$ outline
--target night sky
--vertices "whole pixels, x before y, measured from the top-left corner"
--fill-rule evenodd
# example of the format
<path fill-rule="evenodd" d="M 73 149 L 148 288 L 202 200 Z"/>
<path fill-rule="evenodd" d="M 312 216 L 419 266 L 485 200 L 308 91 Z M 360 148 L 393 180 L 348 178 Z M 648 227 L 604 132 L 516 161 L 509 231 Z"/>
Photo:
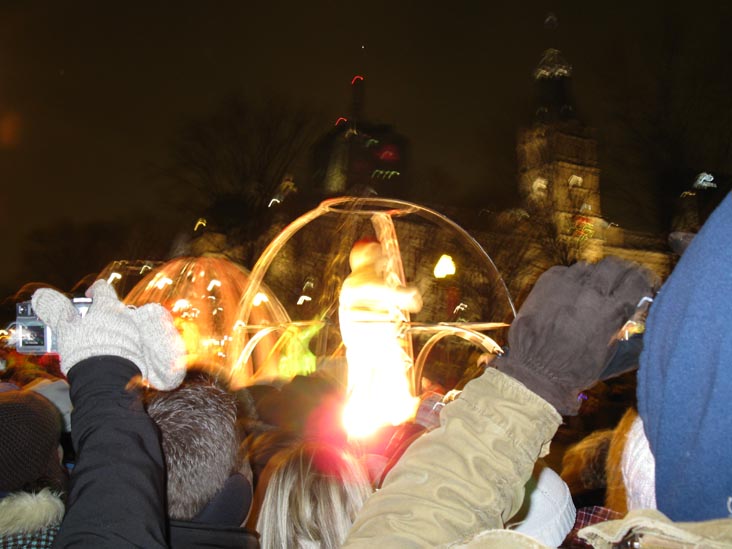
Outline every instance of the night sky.
<path fill-rule="evenodd" d="M 659 145 L 651 130 L 659 119 L 676 132 L 690 168 L 732 172 L 728 151 L 732 138 L 732 78 L 730 74 L 732 9 L 711 3 L 637 2 L 510 2 L 467 1 L 197 2 L 4 1 L 0 7 L 0 215 L 5 257 L 0 284 L 12 290 L 18 279 L 19 248 L 28 230 L 67 216 L 83 220 L 106 219 L 161 207 L 156 175 L 168 157 L 172 138 L 185 121 L 208 114 L 233 91 L 255 94 L 278 93 L 308 104 L 322 119 L 323 132 L 348 110 L 351 77 L 358 72 L 366 77 L 366 114 L 370 120 L 389 123 L 411 141 L 413 173 L 422 178 L 439 169 L 457 183 L 446 193 L 481 196 L 489 208 L 492 196 L 515 186 L 514 134 L 531 111 L 531 74 L 545 48 L 557 46 L 574 68 L 573 90 L 581 119 L 599 130 L 604 216 L 632 228 L 653 228 L 654 209 L 644 149 Z M 543 22 L 548 12 L 556 13 L 559 26 L 547 33 Z"/>

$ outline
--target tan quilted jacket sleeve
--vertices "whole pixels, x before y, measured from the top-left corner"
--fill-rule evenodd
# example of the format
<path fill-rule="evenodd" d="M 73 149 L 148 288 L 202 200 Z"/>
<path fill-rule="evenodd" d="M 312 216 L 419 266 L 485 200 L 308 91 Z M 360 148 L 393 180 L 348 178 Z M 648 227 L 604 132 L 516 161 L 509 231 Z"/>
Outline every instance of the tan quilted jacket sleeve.
<path fill-rule="evenodd" d="M 440 427 L 421 437 L 410 447 L 387 477 L 381 489 L 369 498 L 357 518 L 344 545 L 348 549 L 363 547 L 375 548 L 444 547 L 465 541 L 486 530 L 499 529 L 518 511 L 523 499 L 523 488 L 530 476 L 536 459 L 548 453 L 549 443 L 561 421 L 561 417 L 553 407 L 518 382 L 494 369 L 488 369 L 484 375 L 468 384 L 460 397 L 442 410 Z"/>

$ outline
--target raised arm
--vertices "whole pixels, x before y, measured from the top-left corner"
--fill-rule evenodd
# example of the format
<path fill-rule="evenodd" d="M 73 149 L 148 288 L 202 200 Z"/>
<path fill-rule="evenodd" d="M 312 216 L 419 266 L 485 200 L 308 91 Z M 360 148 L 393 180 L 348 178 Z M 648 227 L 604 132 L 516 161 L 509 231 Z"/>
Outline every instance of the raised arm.
<path fill-rule="evenodd" d="M 134 377 L 141 376 L 161 389 L 172 389 L 180 383 L 185 372 L 179 363 L 182 347 L 168 314 L 161 306 L 146 306 L 137 310 L 129 309 L 119 302 L 113 288 L 101 280 L 90 287 L 89 295 L 94 301 L 83 319 L 65 296 L 48 289 L 38 290 L 33 297 L 33 309 L 51 328 L 57 337 L 62 369 L 69 379 L 72 404 L 72 437 L 78 460 L 72 475 L 66 513 L 60 532 L 54 543 L 54 547 L 165 547 L 165 513 L 164 462 L 157 430 L 143 409 L 138 391 L 127 386 Z"/>
<path fill-rule="evenodd" d="M 349 548 L 359 547 L 400 548 L 451 545 L 484 533 L 484 543 L 498 547 L 526 546 L 534 541 L 518 533 L 500 530 L 519 508 L 523 499 L 523 487 L 531 474 L 536 459 L 548 453 L 549 443 L 561 421 L 560 411 L 566 414 L 576 413 L 578 392 L 596 382 L 611 352 L 609 345 L 613 336 L 630 316 L 641 298 L 652 293 L 650 275 L 634 266 L 611 258 L 593 265 L 583 263 L 568 267 L 553 267 L 539 279 L 509 331 L 509 354 L 494 361 L 499 371 L 490 369 L 467 385 L 461 396 L 442 410 L 440 427 L 424 435 L 411 446 L 386 478 L 382 488 L 368 500 L 356 519 L 345 545 Z"/>

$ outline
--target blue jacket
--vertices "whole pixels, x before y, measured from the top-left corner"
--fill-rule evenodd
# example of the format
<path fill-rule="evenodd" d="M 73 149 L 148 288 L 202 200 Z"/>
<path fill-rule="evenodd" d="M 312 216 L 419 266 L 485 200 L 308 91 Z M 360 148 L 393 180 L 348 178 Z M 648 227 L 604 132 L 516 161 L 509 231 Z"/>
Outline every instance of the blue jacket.
<path fill-rule="evenodd" d="M 732 195 L 727 195 L 691 243 L 657 296 L 649 312 L 638 374 L 638 407 L 656 464 L 656 496 L 659 510 L 675 521 L 698 521 L 732 516 L 732 423 L 730 417 L 732 394 L 732 216 Z"/>

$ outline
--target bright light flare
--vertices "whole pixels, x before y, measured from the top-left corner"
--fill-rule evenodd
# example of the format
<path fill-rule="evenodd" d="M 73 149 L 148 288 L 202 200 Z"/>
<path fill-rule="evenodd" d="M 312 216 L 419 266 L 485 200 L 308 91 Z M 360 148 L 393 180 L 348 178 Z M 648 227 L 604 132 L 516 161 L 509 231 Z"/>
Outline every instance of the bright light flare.
<path fill-rule="evenodd" d="M 398 425 L 413 417 L 418 400 L 411 396 L 405 370 L 411 365 L 398 343 L 395 328 L 391 323 L 374 322 L 370 327 L 362 323 L 356 328 L 362 341 L 355 345 L 353 340 L 347 350 L 349 397 L 343 413 L 343 424 L 350 437 L 357 439 L 367 437 L 384 425 Z"/>
<path fill-rule="evenodd" d="M 267 296 L 267 295 L 261 292 L 258 292 L 255 296 L 252 303 L 256 307 L 264 303 L 270 302 Z"/>
<path fill-rule="evenodd" d="M 119 280 L 123 277 L 120 273 L 116 272 L 112 272 L 109 276 L 107 280 L 107 284 L 112 284 L 115 280 Z"/>
<path fill-rule="evenodd" d="M 165 287 L 173 284 L 173 280 L 165 275 L 164 273 L 160 272 L 148 283 L 148 288 L 156 287 L 160 290 L 164 289 Z"/>
<path fill-rule="evenodd" d="M 186 309 L 191 306 L 191 302 L 186 299 L 178 299 L 173 306 L 172 311 L 175 313 L 180 313 L 178 312 L 183 311 Z"/>
<path fill-rule="evenodd" d="M 453 260 L 450 255 L 443 254 L 439 259 L 435 266 L 433 271 L 435 278 L 442 279 L 447 277 L 456 273 L 456 268 Z"/>
<path fill-rule="evenodd" d="M 407 371 L 412 365 L 412 359 L 403 349 L 401 329 L 407 317 L 405 312 L 418 312 L 423 304 L 417 289 L 400 286 L 392 287 L 387 285 L 383 267 L 385 259 L 378 242 L 356 243 L 351 253 L 351 275 L 344 281 L 340 295 L 339 319 L 342 339 L 345 346 L 348 366 L 348 398 L 343 414 L 343 425 L 351 438 L 365 438 L 384 425 L 397 425 L 413 417 L 418 400 L 410 394 Z"/>
<path fill-rule="evenodd" d="M 201 345 L 204 347 L 213 347 L 211 346 L 221 347 L 226 342 L 224 341 L 213 338 L 206 338 L 201 340 Z"/>

